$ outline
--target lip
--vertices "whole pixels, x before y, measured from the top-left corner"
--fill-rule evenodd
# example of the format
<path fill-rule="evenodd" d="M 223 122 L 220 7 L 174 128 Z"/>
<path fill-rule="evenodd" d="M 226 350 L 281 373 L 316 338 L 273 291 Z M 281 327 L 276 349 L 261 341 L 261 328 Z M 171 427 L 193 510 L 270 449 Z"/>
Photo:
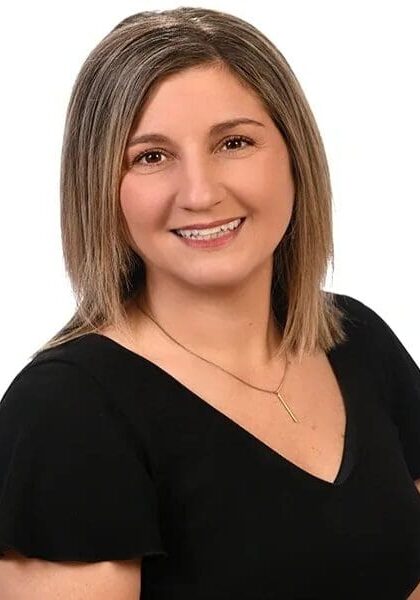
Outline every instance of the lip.
<path fill-rule="evenodd" d="M 222 235 L 212 239 L 201 239 L 185 237 L 173 232 L 179 243 L 188 247 L 195 249 L 200 249 L 207 252 L 220 251 L 225 248 L 229 247 L 240 234 L 241 231 L 244 226 L 245 218 L 244 218 L 236 229 L 230 231 L 228 230 Z"/>
<path fill-rule="evenodd" d="M 205 229 L 214 227 L 222 225 L 228 223 L 237 219 L 241 219 L 242 222 L 246 217 L 233 217 L 228 219 L 220 220 L 208 223 L 192 224 L 193 225 L 184 226 L 172 229 L 169 231 L 175 231 L 178 229 L 188 230 L 197 229 Z"/>

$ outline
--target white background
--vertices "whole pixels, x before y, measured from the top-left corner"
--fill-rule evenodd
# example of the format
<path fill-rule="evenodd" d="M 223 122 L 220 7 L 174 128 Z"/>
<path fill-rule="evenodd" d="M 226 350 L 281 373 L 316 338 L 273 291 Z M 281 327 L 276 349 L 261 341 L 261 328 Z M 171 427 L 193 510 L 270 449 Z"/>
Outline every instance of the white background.
<path fill-rule="evenodd" d="M 335 269 L 329 273 L 326 289 L 353 296 L 373 308 L 388 322 L 415 360 L 420 365 L 419 270 L 420 249 L 419 232 L 420 203 L 419 182 L 420 107 L 419 76 L 420 38 L 418 31 L 417 2 L 297 0 L 282 2 L 222 2 L 210 0 L 202 4 L 191 1 L 185 5 L 204 6 L 236 14 L 255 25 L 276 44 L 288 61 L 302 85 L 323 137 L 331 170 L 334 198 Z M 0 42 L 2 92 L 0 97 L 1 139 L 1 175 L 0 244 L 1 290 L 0 395 L 29 359 L 29 355 L 64 325 L 72 314 L 75 303 L 62 260 L 59 224 L 59 164 L 65 113 L 73 83 L 87 54 L 122 18 L 140 11 L 179 7 L 174 2 L 114 2 L 73 0 L 71 4 L 42 1 L 9 3 L 1 10 L 2 34 Z"/>

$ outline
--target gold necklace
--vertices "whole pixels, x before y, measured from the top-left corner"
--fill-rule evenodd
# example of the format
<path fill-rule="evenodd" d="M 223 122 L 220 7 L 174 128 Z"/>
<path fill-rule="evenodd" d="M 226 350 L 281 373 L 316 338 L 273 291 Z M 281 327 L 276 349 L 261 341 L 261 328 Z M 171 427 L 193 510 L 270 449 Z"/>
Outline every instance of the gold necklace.
<path fill-rule="evenodd" d="M 290 363 L 286 352 L 286 364 L 284 373 L 281 381 L 276 390 L 269 390 L 257 387 L 249 383 L 223 368 L 219 365 L 199 355 L 183 345 L 174 338 L 167 332 L 163 328 L 152 316 L 144 311 L 139 305 L 136 298 L 136 304 L 140 311 L 153 321 L 158 328 L 170 339 L 188 352 L 194 355 L 204 361 L 216 367 L 250 387 L 262 391 L 275 394 L 295 423 L 299 422 L 288 405 L 280 393 L 280 389 L 286 376 L 287 369 Z"/>

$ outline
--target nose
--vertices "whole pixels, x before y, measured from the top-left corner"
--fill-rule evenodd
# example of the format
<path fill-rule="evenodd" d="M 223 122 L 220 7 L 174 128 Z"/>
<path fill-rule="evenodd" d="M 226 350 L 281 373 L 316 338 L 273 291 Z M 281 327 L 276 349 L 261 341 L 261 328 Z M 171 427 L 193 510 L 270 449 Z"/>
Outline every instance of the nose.
<path fill-rule="evenodd" d="M 220 179 L 222 174 L 218 169 L 213 157 L 208 156 L 197 152 L 191 152 L 185 159 L 180 170 L 180 183 L 178 191 L 177 203 L 178 207 L 191 211 L 203 211 L 208 210 L 222 201 L 225 194 L 224 187 Z"/>

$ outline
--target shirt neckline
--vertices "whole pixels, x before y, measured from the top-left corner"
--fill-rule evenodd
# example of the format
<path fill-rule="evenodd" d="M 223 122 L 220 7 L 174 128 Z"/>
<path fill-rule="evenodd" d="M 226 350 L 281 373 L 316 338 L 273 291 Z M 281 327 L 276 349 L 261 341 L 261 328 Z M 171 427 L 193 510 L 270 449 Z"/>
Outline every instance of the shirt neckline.
<path fill-rule="evenodd" d="M 304 469 L 274 449 L 237 422 L 202 398 L 170 373 L 156 363 L 110 338 L 101 334 L 92 332 L 84 335 L 96 339 L 102 339 L 105 344 L 141 363 L 154 371 L 160 376 L 164 378 L 202 405 L 214 415 L 238 431 L 259 448 L 265 451 L 277 461 L 286 466 L 295 475 L 299 476 L 310 483 L 314 483 L 327 489 L 338 489 L 345 485 L 352 476 L 356 465 L 355 455 L 356 439 L 356 428 L 353 422 L 355 416 L 350 405 L 350 396 L 346 381 L 345 374 L 340 368 L 340 364 L 336 355 L 337 346 L 328 351 L 326 355 L 334 375 L 343 399 L 345 414 L 345 428 L 342 455 L 338 471 L 333 481 L 326 480 Z M 352 468 L 347 468 L 350 458 L 349 453 L 351 449 L 353 453 Z M 343 477 L 345 470 L 347 476 Z"/>

